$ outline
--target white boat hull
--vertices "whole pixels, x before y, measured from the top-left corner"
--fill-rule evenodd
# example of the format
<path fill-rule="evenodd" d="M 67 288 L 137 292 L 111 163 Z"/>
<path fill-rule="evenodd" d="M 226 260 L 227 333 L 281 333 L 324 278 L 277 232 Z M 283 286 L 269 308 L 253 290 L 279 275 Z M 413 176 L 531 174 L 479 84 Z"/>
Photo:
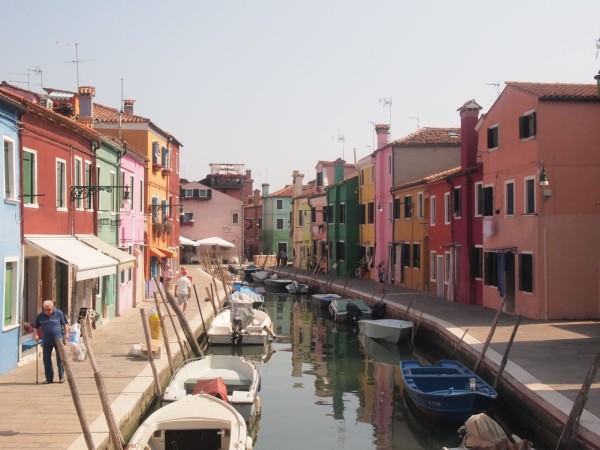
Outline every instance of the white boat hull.
<path fill-rule="evenodd" d="M 133 450 L 164 450 L 168 448 L 197 448 L 198 442 L 204 442 L 208 448 L 213 448 L 233 450 L 250 450 L 252 446 L 252 439 L 248 436 L 246 423 L 241 415 L 229 404 L 217 398 L 207 394 L 197 394 L 166 405 L 152 413 L 138 428 L 131 439 L 127 448 Z"/>
<path fill-rule="evenodd" d="M 184 362 L 173 376 L 163 395 L 162 401 L 163 405 L 169 403 L 180 400 L 191 394 L 198 381 L 220 378 L 226 384 L 228 400 L 244 418 L 247 423 L 251 416 L 260 412 L 256 410 L 259 404 L 258 393 L 260 386 L 260 376 L 255 365 L 242 357 L 229 355 L 208 355 L 208 356 Z"/>
<path fill-rule="evenodd" d="M 272 330 L 272 322 L 270 316 L 264 310 L 252 309 L 253 318 L 251 322 L 243 327 L 241 331 L 239 345 L 265 345 L 273 335 Z M 231 308 L 225 308 L 214 318 L 207 332 L 208 340 L 210 345 L 230 345 L 234 344 L 232 337 L 234 330 L 231 321 Z"/>
<path fill-rule="evenodd" d="M 413 322 L 404 320 L 390 319 L 380 319 L 378 320 L 362 320 L 358 321 L 359 328 L 360 332 L 373 339 L 377 339 L 391 343 L 397 343 L 407 337 L 410 333 L 413 326 Z"/>

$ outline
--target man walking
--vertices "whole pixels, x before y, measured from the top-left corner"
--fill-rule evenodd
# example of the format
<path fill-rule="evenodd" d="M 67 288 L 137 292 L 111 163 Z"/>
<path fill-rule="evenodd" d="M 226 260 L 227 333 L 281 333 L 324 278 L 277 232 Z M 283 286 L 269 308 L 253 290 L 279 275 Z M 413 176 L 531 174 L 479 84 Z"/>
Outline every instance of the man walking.
<path fill-rule="evenodd" d="M 176 283 L 174 292 L 177 299 L 178 305 L 182 306 L 182 310 L 184 314 L 186 310 L 189 300 L 191 292 L 191 282 L 187 275 L 186 269 L 182 267 L 180 275 Z"/>
<path fill-rule="evenodd" d="M 43 353 L 43 361 L 46 381 L 43 384 L 49 384 L 54 382 L 54 370 L 52 362 L 52 351 L 56 351 L 56 358 L 58 370 L 59 383 L 64 383 L 64 371 L 59 351 L 56 342 L 57 337 L 63 339 L 63 344 L 66 344 L 66 340 L 68 336 L 68 323 L 63 312 L 55 308 L 52 300 L 45 300 L 43 303 L 43 310 L 38 316 L 35 323 L 34 340 L 37 342 L 39 338 L 39 329 L 41 326 L 43 339 L 42 345 Z"/>

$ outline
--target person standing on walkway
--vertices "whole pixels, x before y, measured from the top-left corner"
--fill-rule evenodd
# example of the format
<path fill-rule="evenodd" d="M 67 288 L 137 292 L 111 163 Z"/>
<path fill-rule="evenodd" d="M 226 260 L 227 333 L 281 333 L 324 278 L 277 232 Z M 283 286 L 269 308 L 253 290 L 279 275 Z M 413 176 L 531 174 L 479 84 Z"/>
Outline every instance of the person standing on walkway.
<path fill-rule="evenodd" d="M 165 292 L 170 291 L 172 283 L 173 277 L 173 271 L 170 266 L 169 263 L 165 263 L 162 275 L 163 289 L 164 287 Z"/>
<path fill-rule="evenodd" d="M 68 323 L 63 312 L 55 308 L 52 300 L 45 300 L 43 303 L 43 311 L 38 315 L 35 325 L 34 340 L 37 342 L 39 338 L 39 330 L 41 326 L 43 339 L 42 343 L 43 353 L 43 361 L 45 372 L 45 384 L 53 383 L 54 379 L 54 370 L 52 362 L 52 352 L 55 351 L 58 370 L 59 383 L 65 382 L 64 375 L 64 370 L 56 342 L 56 338 L 62 338 L 65 345 L 68 335 Z"/>
<path fill-rule="evenodd" d="M 378 272 L 379 292 L 384 292 L 385 290 L 385 271 L 384 262 L 382 261 L 381 260 L 377 267 Z"/>
<path fill-rule="evenodd" d="M 175 285 L 175 290 L 174 292 L 177 299 L 178 305 L 182 307 L 184 315 L 186 310 L 189 300 L 191 292 L 191 282 L 187 275 L 187 271 L 184 276 L 183 270 Z"/>

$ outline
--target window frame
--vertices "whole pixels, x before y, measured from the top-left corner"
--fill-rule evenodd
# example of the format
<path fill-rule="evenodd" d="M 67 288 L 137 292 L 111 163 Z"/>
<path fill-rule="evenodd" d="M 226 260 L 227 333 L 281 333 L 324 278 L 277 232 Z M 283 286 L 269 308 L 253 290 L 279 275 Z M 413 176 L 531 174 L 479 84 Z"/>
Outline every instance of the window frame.
<path fill-rule="evenodd" d="M 488 151 L 494 151 L 498 150 L 499 146 L 499 125 L 497 123 L 487 128 L 487 147 Z"/>
<path fill-rule="evenodd" d="M 524 177 L 523 204 L 523 215 L 535 215 L 537 210 L 535 185 L 536 185 L 536 176 Z"/>
<path fill-rule="evenodd" d="M 505 217 L 513 217 L 515 214 L 515 180 L 506 180 L 505 183 Z M 509 192 L 510 189 L 513 192 Z"/>
<path fill-rule="evenodd" d="M 21 306 L 21 298 L 19 294 L 19 275 L 20 271 L 19 262 L 19 257 L 4 257 L 3 278 L 3 283 L 4 289 L 2 293 L 4 300 L 3 306 L 1 311 L 2 317 L 2 331 L 5 332 L 20 326 L 19 313 Z M 7 267 L 10 263 L 11 268 L 10 271 L 12 277 L 10 281 L 11 286 L 10 299 L 6 299 L 7 280 L 6 276 L 8 272 Z M 6 314 L 7 304 L 10 304 L 10 323 L 5 323 L 7 319 Z"/>
<path fill-rule="evenodd" d="M 430 196 L 430 200 L 429 204 L 430 214 L 429 222 L 430 226 L 435 226 L 436 224 L 437 200 L 435 195 L 431 195 L 433 196 Z"/>
<path fill-rule="evenodd" d="M 56 207 L 57 211 L 68 211 L 66 181 L 67 164 L 66 160 L 59 158 L 55 158 L 55 183 Z M 60 182 L 61 186 L 59 186 L 58 171 L 59 165 L 61 165 L 63 169 L 62 172 L 62 176 Z M 61 197 L 61 200 L 59 204 L 59 197 Z"/>
<path fill-rule="evenodd" d="M 8 202 L 14 202 L 18 201 L 17 168 L 17 160 L 15 140 L 8 136 L 3 136 L 4 160 L 4 168 L 3 172 L 5 192 L 4 193 L 4 200 Z"/>
<path fill-rule="evenodd" d="M 450 192 L 445 192 L 444 195 L 444 224 L 448 226 L 451 222 L 451 209 Z"/>
<path fill-rule="evenodd" d="M 532 139 L 536 137 L 537 133 L 537 119 L 535 110 L 531 110 L 526 112 L 521 116 L 519 118 L 519 139 L 523 141 Z"/>
<path fill-rule="evenodd" d="M 24 155 L 23 160 L 23 173 L 25 170 L 25 155 L 26 153 L 31 155 L 32 159 L 30 163 L 31 167 L 31 172 L 30 176 L 31 180 L 31 191 L 29 194 L 25 194 L 27 191 L 26 187 L 27 181 L 25 178 L 24 172 L 22 175 L 23 179 L 23 205 L 30 208 L 35 207 L 39 207 L 37 195 L 38 189 L 38 167 L 37 169 L 38 161 L 38 151 L 23 147 L 23 152 Z"/>

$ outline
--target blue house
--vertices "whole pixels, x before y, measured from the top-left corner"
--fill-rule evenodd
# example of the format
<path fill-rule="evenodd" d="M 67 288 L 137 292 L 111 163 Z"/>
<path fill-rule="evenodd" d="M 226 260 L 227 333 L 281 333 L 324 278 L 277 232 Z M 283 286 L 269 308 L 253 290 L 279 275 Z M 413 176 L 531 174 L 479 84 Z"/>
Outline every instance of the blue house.
<path fill-rule="evenodd" d="M 20 357 L 19 340 L 22 325 L 21 320 L 21 285 L 22 261 L 20 225 L 21 221 L 20 204 L 20 188 L 19 151 L 20 147 L 18 129 L 18 120 L 22 110 L 18 104 L 0 94 L 0 134 L 3 144 L 3 157 L 0 162 L 4 188 L 3 193 L 3 200 L 0 204 L 0 217 L 3 217 L 3 223 L 0 229 L 0 258 L 2 265 L 0 271 L 0 296 L 2 327 L 0 335 L 0 375 L 10 372 L 16 367 Z"/>

